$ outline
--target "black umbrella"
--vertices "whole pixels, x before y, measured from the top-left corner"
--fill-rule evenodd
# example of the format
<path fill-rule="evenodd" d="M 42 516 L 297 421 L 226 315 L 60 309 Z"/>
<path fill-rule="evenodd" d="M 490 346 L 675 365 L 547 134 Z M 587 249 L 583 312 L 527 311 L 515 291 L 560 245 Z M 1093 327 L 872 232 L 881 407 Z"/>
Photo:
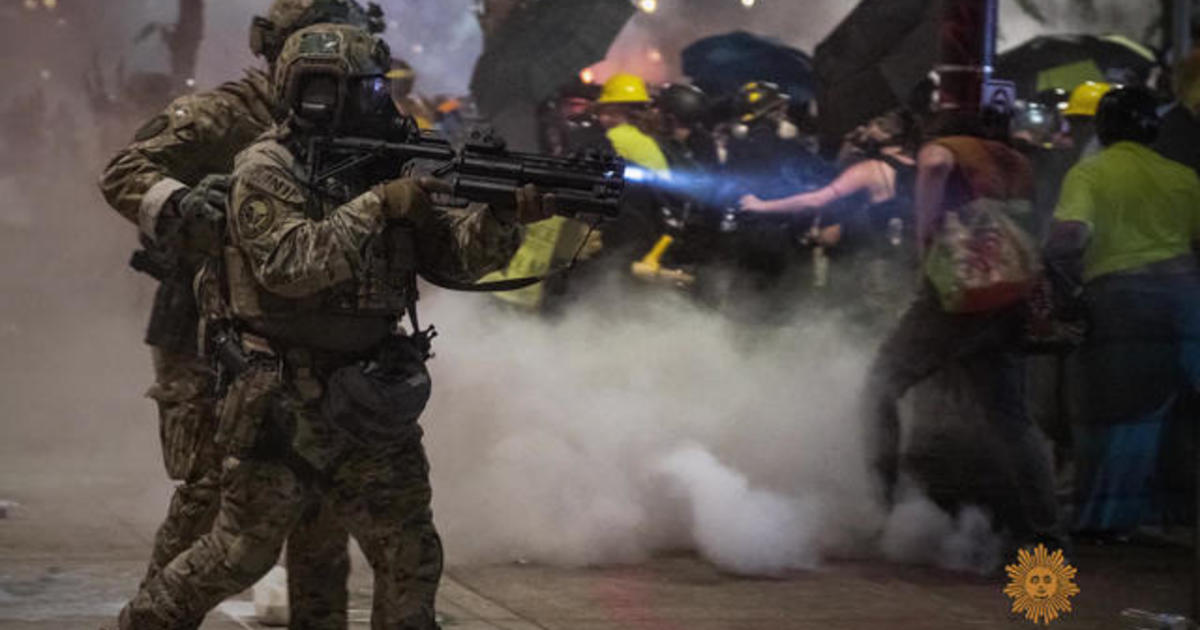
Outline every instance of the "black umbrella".
<path fill-rule="evenodd" d="M 635 11 L 633 4 L 627 0 L 539 0 L 522 4 L 511 13 L 494 34 L 486 39 L 483 53 L 476 64 L 471 83 L 471 91 L 481 111 L 513 145 L 531 149 L 536 137 L 534 113 L 539 103 L 576 78 L 581 69 L 605 58 L 613 41 Z"/>
<path fill-rule="evenodd" d="M 727 95 L 736 92 L 742 85 L 754 81 L 767 81 L 775 83 L 796 102 L 809 101 L 815 97 L 815 80 L 810 56 L 774 40 L 741 31 L 699 39 L 682 51 L 683 72 L 692 79 L 693 83 L 711 95 Z"/>
<path fill-rule="evenodd" d="M 819 120 L 823 150 L 834 151 L 845 133 L 874 117 L 900 106 L 907 105 L 915 87 L 933 69 L 938 53 L 941 3 L 937 0 L 863 0 L 814 51 L 814 66 L 820 86 Z"/>
<path fill-rule="evenodd" d="M 1098 36 L 1079 34 L 1060 34 L 1035 37 L 999 55 L 996 64 L 996 77 L 1015 81 L 1019 95 L 1029 97 L 1045 89 L 1058 88 L 1069 90 L 1086 81 L 1102 81 L 1125 84 L 1145 84 L 1157 64 L 1154 52 L 1128 39 L 1118 36 Z"/>

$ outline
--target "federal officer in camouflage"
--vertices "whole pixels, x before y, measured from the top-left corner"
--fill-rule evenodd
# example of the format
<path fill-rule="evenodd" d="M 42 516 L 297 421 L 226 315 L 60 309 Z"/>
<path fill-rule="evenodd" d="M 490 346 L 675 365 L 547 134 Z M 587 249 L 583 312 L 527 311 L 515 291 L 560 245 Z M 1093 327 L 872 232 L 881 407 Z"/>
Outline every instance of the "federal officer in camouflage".
<path fill-rule="evenodd" d="M 383 179 L 364 166 L 313 177 L 322 156 L 310 140 L 340 134 L 375 138 L 399 121 L 386 78 L 390 55 L 386 45 L 358 27 L 320 24 L 300 31 L 288 39 L 275 68 L 275 92 L 288 118 L 238 157 L 232 180 L 227 244 L 220 270 L 209 266 L 197 282 L 207 328 L 229 332 L 211 334 L 213 352 L 233 379 L 222 404 L 218 441 L 225 450 L 221 508 L 215 527 L 147 584 L 121 613 L 122 629 L 164 630 L 194 623 L 223 599 L 251 585 L 269 569 L 285 537 L 304 512 L 325 501 L 358 541 L 374 571 L 373 629 L 435 629 L 434 599 L 442 567 L 442 547 L 432 521 L 429 473 L 418 420 L 430 393 L 427 340 L 415 318 L 417 272 L 467 283 L 503 265 L 519 246 L 519 225 L 551 216 L 553 200 L 529 186 L 517 193 L 515 216 L 484 206 L 447 207 L 446 189 L 434 179 Z M 412 120 L 401 126 L 416 132 Z"/>
<path fill-rule="evenodd" d="M 216 430 L 211 367 L 197 357 L 197 315 L 192 286 L 197 264 L 220 239 L 227 188 L 223 175 L 231 172 L 235 155 L 271 126 L 276 104 L 267 72 L 250 68 L 243 79 L 223 84 L 215 90 L 183 96 L 141 127 L 131 144 L 115 156 L 101 176 L 100 187 L 111 206 L 138 227 L 146 249 L 135 258 L 138 267 L 154 274 L 160 281 L 146 341 L 152 348 L 156 382 L 148 394 L 158 403 L 164 460 L 169 477 L 178 482 L 167 517 L 157 532 L 146 579 L 152 578 L 163 566 L 210 529 L 218 509 L 220 456 L 213 439 Z M 288 544 L 295 569 L 290 573 L 294 627 L 345 628 L 345 577 L 348 572 L 345 532 L 330 528 L 314 514 Z M 342 22 L 366 25 L 379 18 L 351 0 L 274 0 L 266 18 L 255 18 L 250 34 L 253 51 L 273 63 L 288 33 L 319 22 Z"/>

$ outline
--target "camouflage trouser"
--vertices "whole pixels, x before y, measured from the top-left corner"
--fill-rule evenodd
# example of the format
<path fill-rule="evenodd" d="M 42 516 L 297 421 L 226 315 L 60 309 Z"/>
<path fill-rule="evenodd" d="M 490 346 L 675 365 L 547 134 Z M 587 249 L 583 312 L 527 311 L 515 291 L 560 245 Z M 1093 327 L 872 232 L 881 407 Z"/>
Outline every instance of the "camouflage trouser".
<path fill-rule="evenodd" d="M 174 491 L 166 518 L 156 532 L 149 568 L 139 588 L 143 591 L 172 560 L 187 550 L 212 529 L 220 505 L 222 476 L 220 450 L 214 442 L 216 430 L 215 403 L 210 394 L 211 374 L 206 364 L 195 355 L 175 353 L 153 348 L 156 382 L 148 394 L 158 405 L 164 462 L 169 478 L 181 482 Z M 347 596 L 345 583 L 349 573 L 348 533 L 324 511 L 313 509 L 304 514 L 288 539 L 288 559 L 292 628 L 328 628 L 341 630 L 346 627 Z M 180 630 L 198 627 L 198 621 L 171 626 Z M 276 548 L 271 562 L 279 555 Z"/>
<path fill-rule="evenodd" d="M 165 468 L 170 479 L 181 482 L 174 491 L 166 518 L 156 533 L 150 562 L 143 584 L 150 580 L 172 559 L 187 548 L 211 528 L 219 503 L 220 454 L 213 440 L 216 431 L 215 402 L 210 394 L 211 375 L 204 362 L 195 355 L 176 353 L 152 347 L 152 356 L 156 379 L 147 395 L 156 401 L 159 411 L 159 428 Z"/>
<path fill-rule="evenodd" d="M 418 438 L 388 443 L 339 444 L 338 464 L 320 477 L 286 457 L 226 457 L 222 473 L 220 510 L 212 530 L 167 565 L 158 576 L 148 582 L 121 613 L 122 630 L 173 630 L 195 626 L 219 602 L 251 586 L 271 568 L 289 532 L 289 589 L 307 573 L 314 576 L 330 573 L 309 547 L 307 555 L 296 543 L 296 528 L 306 514 L 320 514 L 318 521 L 328 523 L 331 510 L 362 547 L 374 573 L 372 629 L 427 630 L 435 627 L 434 600 L 442 566 L 441 543 L 432 522 L 428 463 Z M 323 628 L 336 626 L 293 624 L 292 628 Z"/>

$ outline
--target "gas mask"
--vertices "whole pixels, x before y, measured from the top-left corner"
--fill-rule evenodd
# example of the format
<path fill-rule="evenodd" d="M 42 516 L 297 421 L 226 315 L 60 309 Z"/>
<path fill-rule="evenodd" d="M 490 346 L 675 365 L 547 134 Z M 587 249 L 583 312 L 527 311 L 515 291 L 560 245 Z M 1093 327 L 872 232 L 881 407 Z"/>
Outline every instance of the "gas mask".
<path fill-rule="evenodd" d="M 776 121 L 775 135 L 784 140 L 793 140 L 799 137 L 800 133 L 799 127 L 785 117 Z M 734 124 L 730 128 L 730 132 L 732 137 L 739 140 L 743 140 L 749 137 L 751 126 L 744 122 L 739 122 Z"/>
<path fill-rule="evenodd" d="M 385 74 L 390 57 L 386 45 L 360 31 L 336 26 L 319 26 L 298 33 L 291 39 L 281 57 L 276 89 L 280 91 L 279 104 L 288 111 L 294 124 L 303 129 L 319 132 L 377 136 L 400 116 L 391 97 L 390 83 Z"/>

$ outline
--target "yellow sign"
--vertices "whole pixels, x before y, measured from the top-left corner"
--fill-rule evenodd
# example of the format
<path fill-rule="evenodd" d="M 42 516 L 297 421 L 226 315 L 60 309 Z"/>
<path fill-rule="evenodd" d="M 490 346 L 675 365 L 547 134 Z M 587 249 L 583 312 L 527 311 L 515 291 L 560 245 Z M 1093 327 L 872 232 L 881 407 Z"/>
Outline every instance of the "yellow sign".
<path fill-rule="evenodd" d="M 1062 550 L 1058 550 L 1051 554 L 1041 543 L 1031 552 L 1025 549 L 1019 549 L 1017 564 L 1006 565 L 1006 571 L 1011 580 L 1003 592 L 1014 600 L 1011 611 L 1024 614 L 1026 618 L 1035 624 L 1041 623 L 1047 625 L 1061 614 L 1072 611 L 1070 597 L 1078 594 L 1080 589 L 1073 581 L 1077 570 L 1065 561 Z"/>

